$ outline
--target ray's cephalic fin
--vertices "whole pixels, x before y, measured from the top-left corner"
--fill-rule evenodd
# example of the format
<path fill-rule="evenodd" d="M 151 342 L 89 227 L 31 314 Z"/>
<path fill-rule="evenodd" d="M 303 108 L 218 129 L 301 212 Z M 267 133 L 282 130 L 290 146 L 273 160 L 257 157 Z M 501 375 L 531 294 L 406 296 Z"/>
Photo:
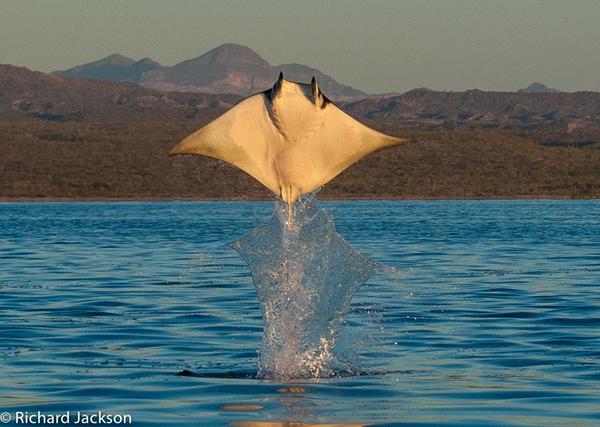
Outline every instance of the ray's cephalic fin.
<path fill-rule="evenodd" d="M 269 99 L 272 101 L 276 99 L 280 94 L 281 92 L 281 88 L 283 84 L 284 80 L 283 76 L 283 72 L 280 72 L 277 80 L 274 85 L 271 89 L 267 91 L 269 96 Z"/>

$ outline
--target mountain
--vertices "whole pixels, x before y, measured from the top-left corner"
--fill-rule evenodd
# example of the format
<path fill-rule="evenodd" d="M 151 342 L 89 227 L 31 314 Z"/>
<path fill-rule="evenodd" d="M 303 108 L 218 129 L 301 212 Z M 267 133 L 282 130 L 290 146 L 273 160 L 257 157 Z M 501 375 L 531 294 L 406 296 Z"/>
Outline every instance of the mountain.
<path fill-rule="evenodd" d="M 138 83 L 142 81 L 144 73 L 154 70 L 163 66 L 149 58 L 144 58 L 138 61 L 132 59 L 119 54 L 114 54 L 104 58 L 93 62 L 78 66 L 62 71 L 58 71 L 55 73 L 65 76 L 110 81 L 130 81 Z"/>
<path fill-rule="evenodd" d="M 538 82 L 534 82 L 525 88 L 517 90 L 519 91 L 517 92 L 534 93 L 549 93 L 560 92 L 556 89 L 550 88 L 543 84 Z"/>
<path fill-rule="evenodd" d="M 274 82 L 271 79 L 272 67 L 254 51 L 248 47 L 232 44 L 225 44 L 199 57 L 184 61 L 171 67 L 166 67 L 156 70 L 144 79 L 142 85 L 161 90 L 169 90 L 203 92 L 210 93 L 233 93 L 241 95 L 246 95 L 264 89 Z"/>
<path fill-rule="evenodd" d="M 491 92 L 476 90 L 457 92 L 434 91 L 426 89 L 415 89 L 399 96 L 383 98 L 371 98 L 343 104 L 345 110 L 352 115 L 371 121 L 393 123 L 399 123 L 418 128 L 431 128 L 442 127 L 451 128 L 463 126 L 483 128 L 520 128 L 551 125 L 585 127 L 600 125 L 600 92 L 576 92 L 572 93 L 554 92 L 539 93 L 519 92 Z"/>
<path fill-rule="evenodd" d="M 304 82 L 309 82 L 314 75 L 322 89 L 331 98 L 338 101 L 364 98 L 367 94 L 349 86 L 339 83 L 329 76 L 317 69 L 300 64 L 284 64 L 275 66 L 271 65 L 253 50 L 245 46 L 229 43 L 220 46 L 199 57 L 182 62 L 172 67 L 163 67 L 145 75 L 141 84 L 146 87 L 154 88 L 159 90 L 204 92 L 209 93 L 229 93 L 245 96 L 270 88 L 278 76 L 279 72 L 283 72 L 286 79 Z"/>
<path fill-rule="evenodd" d="M 188 120 L 198 116 L 213 117 L 223 112 L 239 101 L 239 97 L 232 95 L 214 95 L 198 93 L 164 93 L 142 87 L 131 82 L 116 82 L 82 79 L 31 71 L 26 68 L 0 64 L 0 120 L 27 120 L 34 119 L 52 121 L 112 120 L 123 121 L 166 120 Z"/>
<path fill-rule="evenodd" d="M 340 83 L 317 69 L 300 64 L 285 64 L 273 66 L 249 47 L 236 44 L 228 43 L 220 46 L 196 58 L 187 60 L 170 67 L 163 66 L 147 58 L 137 62 L 118 54 L 57 73 L 66 76 L 117 81 L 124 80 L 136 82 L 145 87 L 163 91 L 199 92 L 219 94 L 225 93 L 246 96 L 271 87 L 278 76 L 279 72 L 283 72 L 286 79 L 307 82 L 314 76 L 325 93 L 334 100 L 353 100 L 366 97 L 364 92 Z"/>
<path fill-rule="evenodd" d="M 241 100 L 241 95 L 210 94 L 202 92 L 163 92 L 129 82 L 114 82 L 67 77 L 56 74 L 46 74 L 8 65 L 0 65 L 0 119 L 9 120 L 36 119 L 55 121 L 108 120 L 185 120 L 214 117 Z M 398 96 L 376 97 L 337 103 L 347 112 L 360 120 L 374 124 L 399 126 L 417 129 L 456 128 L 529 128 L 553 126 L 568 130 L 597 129 L 600 125 L 600 92 L 552 92 L 540 93 L 518 92 L 489 92 L 478 90 L 459 92 L 440 92 L 421 87 Z M 168 72 L 177 73 L 180 80 L 191 86 L 214 84 L 214 75 L 185 73 L 207 65 L 219 75 L 219 70 L 228 69 L 241 75 L 243 69 L 253 69 L 256 77 L 261 69 L 268 70 L 268 65 L 249 49 L 232 45 L 236 55 L 222 55 L 223 51 L 212 51 L 211 55 L 189 61 Z M 286 71 L 311 74 L 313 70 L 302 65 L 291 65 Z M 235 79 L 219 82 L 221 88 L 235 88 Z M 266 79 L 260 80 L 248 81 L 256 87 L 264 82 L 271 83 Z M 324 76 L 322 81 L 326 84 L 328 80 Z"/>

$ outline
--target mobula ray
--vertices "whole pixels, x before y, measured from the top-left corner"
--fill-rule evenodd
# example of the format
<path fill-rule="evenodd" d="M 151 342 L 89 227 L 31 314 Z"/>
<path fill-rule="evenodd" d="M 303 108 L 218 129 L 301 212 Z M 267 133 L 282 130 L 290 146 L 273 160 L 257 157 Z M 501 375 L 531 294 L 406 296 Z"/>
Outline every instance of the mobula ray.
<path fill-rule="evenodd" d="M 248 97 L 219 117 L 183 140 L 171 150 L 169 154 L 199 154 L 222 160 L 239 168 L 256 179 L 290 205 L 296 202 L 300 197 L 321 187 L 358 160 L 378 150 L 406 142 L 407 140 L 389 136 L 374 130 L 355 120 L 333 104 L 319 89 L 314 77 L 309 85 L 285 80 L 281 72 L 273 88 Z"/>

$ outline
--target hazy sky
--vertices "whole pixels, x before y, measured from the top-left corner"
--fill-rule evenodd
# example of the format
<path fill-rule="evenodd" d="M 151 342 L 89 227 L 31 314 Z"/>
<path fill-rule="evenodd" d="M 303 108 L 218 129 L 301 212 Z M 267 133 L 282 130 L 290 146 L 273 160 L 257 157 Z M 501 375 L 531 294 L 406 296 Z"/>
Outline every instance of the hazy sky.
<path fill-rule="evenodd" d="M 118 52 L 135 59 L 148 56 L 167 66 L 195 57 L 225 42 L 233 42 L 250 46 L 272 64 L 296 62 L 316 67 L 340 81 L 368 92 L 404 91 L 423 86 L 441 90 L 460 90 L 474 88 L 489 90 L 515 90 L 535 80 L 563 90 L 600 90 L 600 0 L 416 0 L 412 1 L 388 0 L 255 1 L 145 0 L 0 0 L 0 63 L 8 63 L 45 71 L 68 68 Z"/>

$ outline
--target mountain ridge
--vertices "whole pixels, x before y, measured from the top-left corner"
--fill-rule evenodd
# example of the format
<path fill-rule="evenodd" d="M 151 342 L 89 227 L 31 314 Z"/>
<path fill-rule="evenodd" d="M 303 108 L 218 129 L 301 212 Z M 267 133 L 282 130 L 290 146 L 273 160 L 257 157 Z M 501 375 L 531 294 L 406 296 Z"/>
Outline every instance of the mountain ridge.
<path fill-rule="evenodd" d="M 137 61 L 119 54 L 114 54 L 102 59 L 63 70 L 54 72 L 64 76 L 114 81 L 131 81 L 146 87 L 163 91 L 200 92 L 218 94 L 235 94 L 241 96 L 246 96 L 271 87 L 280 71 L 289 79 L 308 82 L 314 75 L 325 92 L 334 100 L 351 100 L 366 97 L 366 93 L 347 85 L 338 82 L 330 76 L 315 68 L 302 64 L 282 64 L 274 66 L 267 62 L 256 52 L 247 46 L 231 43 L 225 43 L 197 57 L 182 61 L 172 66 L 165 66 L 148 58 Z"/>
<path fill-rule="evenodd" d="M 360 120 L 373 123 L 385 123 L 418 129 L 455 128 L 525 128 L 552 126 L 571 132 L 589 129 L 597 130 L 600 126 L 600 92 L 551 92 L 539 93 L 517 92 L 488 92 L 475 89 L 461 92 L 435 91 L 422 87 L 400 95 L 375 97 L 337 103 L 348 113 Z M 112 117 L 135 121 L 150 119 L 186 120 L 202 115 L 214 117 L 241 100 L 243 96 L 188 92 L 163 92 L 129 82 L 115 82 L 68 77 L 57 74 L 47 74 L 9 65 L 0 65 L 0 120 L 27 120 L 32 119 L 54 121 L 90 120 L 105 120 Z"/>
<path fill-rule="evenodd" d="M 549 87 L 542 83 L 538 82 L 534 82 L 532 83 L 526 87 L 518 90 L 518 92 L 535 93 L 551 93 L 560 92 L 559 90 L 552 88 Z"/>
<path fill-rule="evenodd" d="M 75 77 L 98 80 L 109 81 L 130 81 L 138 84 L 143 78 L 143 74 L 163 66 L 162 65 L 148 57 L 143 58 L 137 61 L 118 53 L 115 53 L 104 58 L 88 63 L 73 67 L 67 70 L 54 72 L 54 73 L 68 77 Z"/>
<path fill-rule="evenodd" d="M 31 120 L 54 121 L 119 120 L 140 121 L 149 120 L 187 120 L 199 116 L 213 116 L 221 113 L 239 101 L 240 97 L 233 95 L 212 95 L 200 93 L 165 93 L 143 87 L 128 81 L 115 82 L 63 76 L 55 73 L 48 74 L 21 67 L 0 64 L 0 121 Z"/>

